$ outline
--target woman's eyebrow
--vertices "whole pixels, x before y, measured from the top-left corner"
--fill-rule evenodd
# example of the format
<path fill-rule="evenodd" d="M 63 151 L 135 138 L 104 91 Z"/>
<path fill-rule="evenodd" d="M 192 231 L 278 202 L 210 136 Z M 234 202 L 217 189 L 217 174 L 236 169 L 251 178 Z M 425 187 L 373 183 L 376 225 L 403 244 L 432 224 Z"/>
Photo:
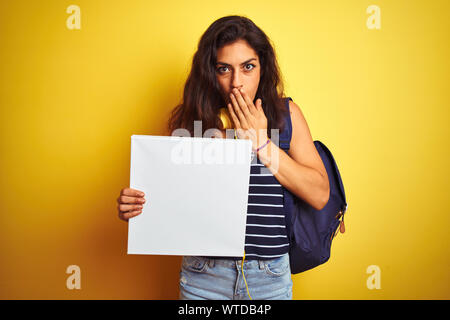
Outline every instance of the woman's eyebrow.
<path fill-rule="evenodd" d="M 252 58 L 248 60 L 247 60 L 240 64 L 241 66 L 244 65 L 253 60 L 257 60 L 256 58 Z M 232 67 L 230 66 L 232 65 L 222 62 L 218 62 L 216 63 L 221 65 L 228 66 Z"/>

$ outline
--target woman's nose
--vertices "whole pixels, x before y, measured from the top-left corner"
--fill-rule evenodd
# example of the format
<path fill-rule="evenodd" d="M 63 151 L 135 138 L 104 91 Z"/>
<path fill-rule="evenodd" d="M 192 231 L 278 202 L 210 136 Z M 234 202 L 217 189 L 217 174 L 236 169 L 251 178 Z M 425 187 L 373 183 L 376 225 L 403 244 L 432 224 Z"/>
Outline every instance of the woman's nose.
<path fill-rule="evenodd" d="M 239 72 L 235 72 L 233 75 L 232 84 L 232 88 L 236 88 L 238 89 L 242 87 L 242 85 L 241 76 Z"/>

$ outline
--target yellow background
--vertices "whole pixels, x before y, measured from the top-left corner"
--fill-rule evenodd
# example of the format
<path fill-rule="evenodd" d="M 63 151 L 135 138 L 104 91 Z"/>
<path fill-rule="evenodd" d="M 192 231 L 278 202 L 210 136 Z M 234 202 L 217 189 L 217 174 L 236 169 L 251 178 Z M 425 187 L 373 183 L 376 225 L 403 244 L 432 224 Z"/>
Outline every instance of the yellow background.
<path fill-rule="evenodd" d="M 294 299 L 450 299 L 449 248 L 449 128 L 449 1 L 352 0 L 334 1 L 80 1 L 15 1 L 0 1 L 0 209 L 0 299 L 177 299 L 180 257 L 126 255 L 128 225 L 117 217 L 116 202 L 120 189 L 129 185 L 130 135 L 135 134 L 163 135 L 168 113 L 180 100 L 184 83 L 200 36 L 213 21 L 225 15 L 240 14 L 251 18 L 273 40 L 286 86 L 286 92 L 301 108 L 308 122 L 314 140 L 319 140 L 329 147 L 337 162 L 344 182 L 349 205 L 345 220 L 347 231 L 334 239 L 330 261 L 314 269 L 294 276 Z M 68 30 L 66 8 L 73 3 L 81 8 L 81 30 Z M 366 8 L 373 3 L 381 8 L 381 30 L 368 30 Z M 81 268 L 81 290 L 68 290 L 66 268 L 74 264 Z M 381 289 L 368 289 L 366 268 L 375 264 L 381 269 Z"/>

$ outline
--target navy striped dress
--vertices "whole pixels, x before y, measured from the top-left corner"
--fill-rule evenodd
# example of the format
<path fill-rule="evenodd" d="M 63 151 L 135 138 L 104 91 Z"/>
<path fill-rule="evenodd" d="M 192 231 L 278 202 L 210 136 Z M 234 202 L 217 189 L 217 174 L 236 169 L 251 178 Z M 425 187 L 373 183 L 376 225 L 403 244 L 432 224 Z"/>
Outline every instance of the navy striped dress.
<path fill-rule="evenodd" d="M 281 256 L 289 251 L 289 242 L 287 236 L 284 211 L 282 186 L 269 170 L 261 163 L 258 157 L 251 162 L 249 190 L 245 244 L 245 256 L 247 260 L 258 259 L 272 259 Z"/>

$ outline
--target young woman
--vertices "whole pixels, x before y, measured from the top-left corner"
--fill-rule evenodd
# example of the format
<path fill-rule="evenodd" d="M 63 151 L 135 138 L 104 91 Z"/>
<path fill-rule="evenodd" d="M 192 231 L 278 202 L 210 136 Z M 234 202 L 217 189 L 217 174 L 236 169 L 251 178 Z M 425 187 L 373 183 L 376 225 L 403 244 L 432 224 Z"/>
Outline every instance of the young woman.
<path fill-rule="evenodd" d="M 284 96 L 283 86 L 274 50 L 267 36 L 250 19 L 240 16 L 228 16 L 216 20 L 206 31 L 201 38 L 194 56 L 191 71 L 184 88 L 183 102 L 173 110 L 168 123 L 169 133 L 179 128 L 188 129 L 194 137 L 194 120 L 202 120 L 202 131 L 217 127 L 218 137 L 251 139 L 253 149 L 257 158 L 251 165 L 247 220 L 244 257 L 184 257 L 180 274 L 180 299 L 292 299 L 292 284 L 288 254 L 289 244 L 286 233 L 281 185 L 317 209 L 323 208 L 328 201 L 329 189 L 327 173 L 313 142 L 308 126 L 299 107 Z M 138 190 L 123 188 L 118 199 L 119 217 L 125 221 L 141 213 L 145 195 Z M 293 130 L 289 153 L 285 153 L 271 138 L 272 129 L 283 130 L 285 116 L 290 112 Z M 229 116 L 228 121 L 235 130 L 235 135 L 227 135 L 225 114 Z M 263 167 L 267 168 L 271 173 L 260 174 Z"/>

